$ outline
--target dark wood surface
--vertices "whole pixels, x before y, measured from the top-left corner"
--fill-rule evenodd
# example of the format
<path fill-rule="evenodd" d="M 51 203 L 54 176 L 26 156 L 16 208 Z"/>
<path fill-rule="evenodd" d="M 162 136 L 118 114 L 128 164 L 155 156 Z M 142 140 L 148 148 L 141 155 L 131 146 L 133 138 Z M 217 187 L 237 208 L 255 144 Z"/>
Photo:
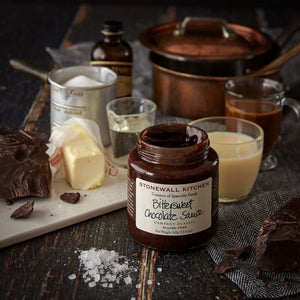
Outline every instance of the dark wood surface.
<path fill-rule="evenodd" d="M 154 251 L 143 247 L 133 241 L 127 230 L 126 209 L 122 209 L 0 250 L 0 299 L 130 299 L 134 297 L 140 299 L 245 299 L 245 296 L 236 285 L 224 277 L 213 273 L 215 265 L 204 248 L 176 253 Z M 22 128 L 49 133 L 49 85 L 31 77 L 12 70 L 8 63 L 9 58 L 21 58 L 49 70 L 54 68 L 53 61 L 45 51 L 46 46 L 57 47 L 66 47 L 77 42 L 98 40 L 101 23 L 108 18 L 118 19 L 124 22 L 126 30 L 125 38 L 130 41 L 136 40 L 140 31 L 158 23 L 182 20 L 186 15 L 218 16 L 225 17 L 229 22 L 238 23 L 257 28 L 264 26 L 271 28 L 282 28 L 299 15 L 299 10 L 285 8 L 267 9 L 237 9 L 189 7 L 181 6 L 93 6 L 83 5 L 79 7 L 72 5 L 44 5 L 0 4 L 1 33 L 0 78 L 1 82 L 0 101 L 0 124 L 16 128 Z M 99 285 L 94 288 L 89 288 L 80 275 L 81 269 L 75 249 L 86 250 L 92 248 L 114 250 L 134 261 L 139 267 L 138 272 L 131 274 L 133 285 L 116 285 L 113 289 L 103 288 Z M 74 273 L 78 275 L 76 280 L 70 281 L 67 276 Z M 300 297 L 294 296 L 285 299 L 294 299 Z M 152 280 L 153 284 L 149 285 L 147 280 Z M 295 98 L 299 89 L 295 89 Z M 161 267 L 161 273 L 156 270 Z"/>

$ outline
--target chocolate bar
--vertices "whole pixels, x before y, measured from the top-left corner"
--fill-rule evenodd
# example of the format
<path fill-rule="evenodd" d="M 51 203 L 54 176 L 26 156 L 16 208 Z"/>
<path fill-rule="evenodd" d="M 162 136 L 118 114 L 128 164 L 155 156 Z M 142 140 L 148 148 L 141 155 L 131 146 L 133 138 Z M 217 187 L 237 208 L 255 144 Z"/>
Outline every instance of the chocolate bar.
<path fill-rule="evenodd" d="M 9 200 L 21 197 L 31 196 L 44 197 L 50 197 L 51 177 L 52 177 L 49 162 L 49 157 L 46 153 L 47 147 L 46 143 L 47 137 L 43 134 L 36 133 L 20 130 L 15 130 L 5 127 L 0 127 L 0 200 Z"/>
<path fill-rule="evenodd" d="M 296 271 L 300 271 L 300 194 L 294 196 L 291 200 L 266 220 L 260 230 L 256 242 L 256 264 L 259 269 L 265 271 L 283 272 Z"/>

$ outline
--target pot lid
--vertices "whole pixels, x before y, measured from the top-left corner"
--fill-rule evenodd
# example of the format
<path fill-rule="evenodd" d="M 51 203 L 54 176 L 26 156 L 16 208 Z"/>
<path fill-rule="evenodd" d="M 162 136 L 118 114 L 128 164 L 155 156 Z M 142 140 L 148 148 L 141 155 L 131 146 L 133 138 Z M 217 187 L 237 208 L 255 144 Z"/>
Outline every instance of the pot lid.
<path fill-rule="evenodd" d="M 191 17 L 186 17 L 183 22 L 176 22 L 155 26 L 146 30 L 140 34 L 139 39 L 141 43 L 155 53 L 182 61 L 189 60 L 226 60 L 249 59 L 266 52 L 273 46 L 273 40 L 267 35 L 257 30 L 237 24 L 228 24 L 225 20 L 217 18 Z"/>

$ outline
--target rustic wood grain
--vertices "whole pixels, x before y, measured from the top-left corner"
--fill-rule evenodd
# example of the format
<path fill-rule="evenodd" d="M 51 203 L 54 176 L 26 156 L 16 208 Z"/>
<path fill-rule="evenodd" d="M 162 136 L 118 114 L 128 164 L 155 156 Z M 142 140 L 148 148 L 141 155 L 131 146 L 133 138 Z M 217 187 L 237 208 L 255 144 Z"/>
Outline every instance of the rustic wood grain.
<path fill-rule="evenodd" d="M 152 299 L 152 295 L 155 289 L 155 274 L 154 270 L 156 259 L 157 259 L 158 251 L 157 251 L 150 249 L 144 247 L 142 251 L 141 261 L 140 274 L 139 281 L 138 300 L 145 299 L 150 300 L 148 299 Z"/>
<path fill-rule="evenodd" d="M 226 278 L 213 273 L 215 265 L 204 248 L 176 253 L 156 251 L 144 247 L 133 241 L 127 229 L 126 209 L 120 209 L 109 214 L 88 220 L 0 250 L 0 299 L 136 299 L 140 300 L 161 299 L 247 299 L 238 287 Z M 82 5 L 77 12 L 70 27 L 59 47 L 64 48 L 78 42 L 98 40 L 101 23 L 108 18 L 118 19 L 124 22 L 126 39 L 133 41 L 137 39 L 138 33 L 142 30 L 158 23 L 180 20 L 187 15 L 225 16 L 232 22 L 238 22 L 242 19 L 245 25 L 259 26 L 255 10 L 245 10 L 220 8 L 216 9 L 193 7 L 155 6 L 118 6 L 96 6 Z M 132 264 L 138 266 L 138 272 L 132 274 L 132 285 L 117 285 L 112 289 L 105 289 L 98 286 L 94 288 L 89 288 L 82 278 L 82 267 L 78 260 L 78 250 L 87 250 L 92 247 L 103 249 L 114 249 L 122 255 L 130 258 Z M 23 122 L 23 127 L 28 130 L 49 132 L 49 84 L 45 84 L 37 94 L 29 112 Z M 268 18 L 269 10 L 265 16 L 269 22 L 274 24 L 275 16 L 284 15 L 277 12 Z M 71 281 L 67 278 L 72 274 L 76 274 L 76 279 Z M 284 298 L 293 300 L 298 296 Z"/>

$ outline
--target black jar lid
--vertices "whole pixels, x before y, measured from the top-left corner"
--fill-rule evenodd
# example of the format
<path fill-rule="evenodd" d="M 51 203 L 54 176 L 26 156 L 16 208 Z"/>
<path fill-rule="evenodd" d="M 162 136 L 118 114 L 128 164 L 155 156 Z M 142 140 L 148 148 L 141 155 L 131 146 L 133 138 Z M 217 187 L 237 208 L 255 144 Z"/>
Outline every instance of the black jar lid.
<path fill-rule="evenodd" d="M 113 20 L 108 20 L 110 21 L 106 21 L 103 23 L 102 32 L 105 33 L 122 33 L 123 31 L 123 24 L 122 22 Z"/>

